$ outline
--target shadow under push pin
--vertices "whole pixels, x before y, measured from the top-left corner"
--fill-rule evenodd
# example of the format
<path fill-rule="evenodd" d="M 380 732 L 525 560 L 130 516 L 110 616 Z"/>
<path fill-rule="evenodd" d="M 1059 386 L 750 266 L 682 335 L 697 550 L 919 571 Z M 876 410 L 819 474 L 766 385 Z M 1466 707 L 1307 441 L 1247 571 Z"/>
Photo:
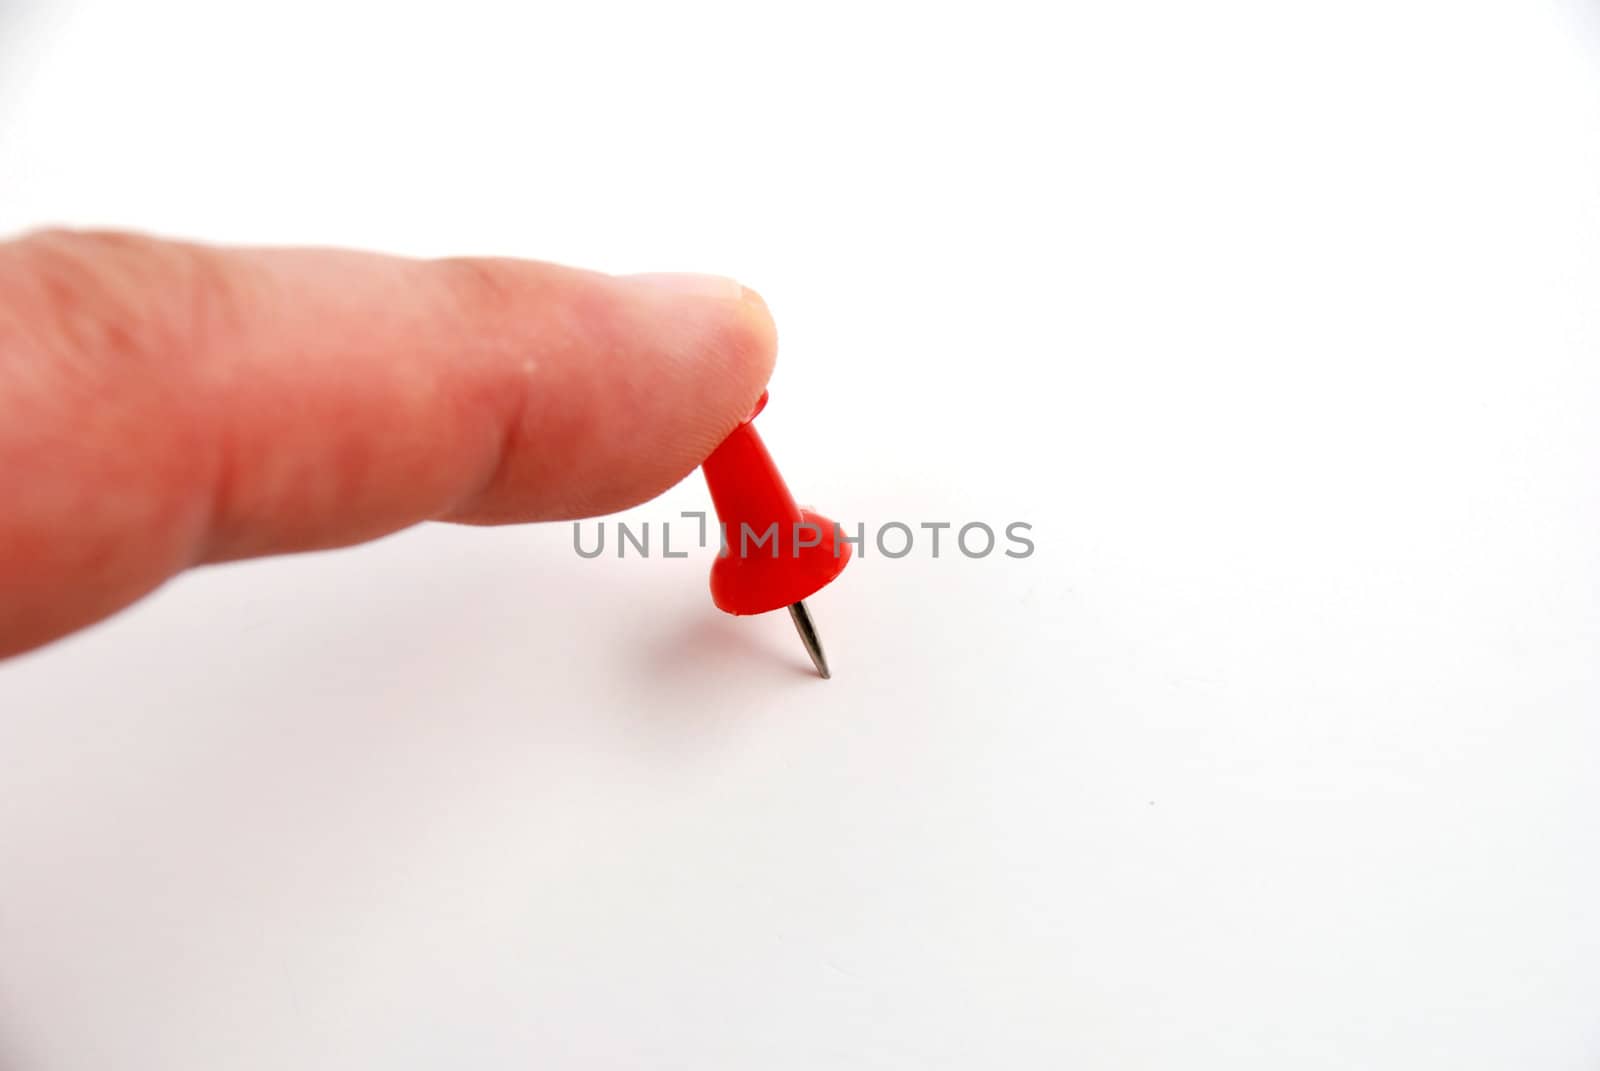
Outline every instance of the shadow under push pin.
<path fill-rule="evenodd" d="M 751 413 L 701 465 L 724 533 L 723 550 L 711 569 L 710 587 L 715 606 L 734 615 L 752 615 L 787 607 L 814 666 L 823 679 L 831 676 L 817 633 L 804 601 L 839 575 L 850 557 L 850 545 L 841 539 L 833 521 L 797 506 L 752 423 L 768 402 L 765 391 Z"/>

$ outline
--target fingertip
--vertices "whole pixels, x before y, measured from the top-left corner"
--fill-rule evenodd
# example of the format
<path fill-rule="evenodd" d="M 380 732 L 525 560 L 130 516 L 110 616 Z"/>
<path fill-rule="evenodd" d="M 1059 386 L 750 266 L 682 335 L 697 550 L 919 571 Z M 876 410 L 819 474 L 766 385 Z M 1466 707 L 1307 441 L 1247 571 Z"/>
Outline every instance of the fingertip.
<path fill-rule="evenodd" d="M 730 374 L 738 388 L 726 396 L 730 407 L 723 409 L 715 423 L 718 431 L 706 454 L 716 447 L 737 425 L 745 420 L 767 386 L 775 367 L 778 345 L 776 324 L 768 305 L 757 290 L 738 283 L 739 294 L 730 315 L 722 344 L 729 356 Z"/>
<path fill-rule="evenodd" d="M 520 382 L 526 396 L 518 401 L 491 482 L 448 517 L 470 523 L 500 523 L 585 516 L 619 511 L 651 498 L 688 476 L 749 412 L 769 380 L 776 359 L 777 331 L 765 300 L 755 291 L 724 277 L 674 274 L 608 277 L 585 274 L 573 277 L 567 305 L 580 311 L 571 329 L 584 343 L 535 358 L 538 371 Z"/>
<path fill-rule="evenodd" d="M 778 343 L 776 326 L 767 303 L 758 291 L 728 277 L 675 274 L 653 274 L 628 277 L 629 281 L 650 291 L 646 298 L 646 313 L 654 323 L 689 327 L 684 349 L 668 341 L 666 366 L 674 373 L 661 384 L 662 394 L 678 408 L 662 429 L 679 436 L 690 461 L 672 482 L 699 464 L 748 414 L 768 384 L 775 365 Z M 677 309 L 664 309 L 662 295 L 671 295 Z M 683 432 L 670 426 L 682 420 Z"/>
<path fill-rule="evenodd" d="M 751 331 L 750 350 L 752 357 L 752 369 L 757 375 L 756 395 L 765 390 L 775 366 L 778 343 L 776 324 L 769 307 L 762 295 L 751 287 L 744 287 L 741 299 L 742 310 L 747 328 Z"/>

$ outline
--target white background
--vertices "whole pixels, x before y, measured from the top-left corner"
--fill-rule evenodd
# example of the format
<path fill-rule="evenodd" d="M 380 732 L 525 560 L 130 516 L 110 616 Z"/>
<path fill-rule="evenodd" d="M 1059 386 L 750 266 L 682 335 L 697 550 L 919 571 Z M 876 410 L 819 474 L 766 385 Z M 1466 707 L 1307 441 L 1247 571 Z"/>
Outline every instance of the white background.
<path fill-rule="evenodd" d="M 102 4 L 0 1 L 0 232 L 51 223 L 118 225 L 220 241 L 359 245 L 413 254 L 518 254 L 615 269 L 733 273 L 765 293 L 783 339 L 763 432 L 799 497 L 844 522 L 1031 522 L 1038 551 L 1029 559 L 867 555 L 813 601 L 836 679 L 813 678 L 784 615 L 733 620 L 710 606 L 703 550 L 685 561 L 577 559 L 568 526 L 487 530 L 426 526 L 363 549 L 201 570 L 88 633 L 0 667 L 0 1066 L 23 1071 L 315 1068 L 1595 1068 L 1600 1051 L 1600 10 L 1543 0 L 909 4 Z M 708 504 L 698 476 L 633 516 L 658 522 Z"/>

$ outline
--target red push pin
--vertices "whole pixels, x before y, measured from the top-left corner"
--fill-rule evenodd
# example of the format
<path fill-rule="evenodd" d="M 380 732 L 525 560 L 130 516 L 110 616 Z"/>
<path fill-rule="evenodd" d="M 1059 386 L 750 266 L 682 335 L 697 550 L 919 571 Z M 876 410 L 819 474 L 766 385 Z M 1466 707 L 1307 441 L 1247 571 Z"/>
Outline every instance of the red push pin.
<path fill-rule="evenodd" d="M 763 613 L 787 606 L 813 664 L 823 679 L 831 677 L 816 630 L 804 601 L 839 575 L 850 557 L 850 549 L 831 520 L 797 506 L 752 423 L 768 401 L 765 391 L 751 413 L 701 465 L 722 526 L 724 547 L 712 567 L 710 581 L 713 600 L 720 609 L 737 616 Z"/>

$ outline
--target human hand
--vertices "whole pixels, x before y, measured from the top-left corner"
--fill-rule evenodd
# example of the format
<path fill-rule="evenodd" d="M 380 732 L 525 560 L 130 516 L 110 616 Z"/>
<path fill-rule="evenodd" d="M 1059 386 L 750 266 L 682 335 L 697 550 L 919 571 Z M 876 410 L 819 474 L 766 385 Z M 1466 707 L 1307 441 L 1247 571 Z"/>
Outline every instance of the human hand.
<path fill-rule="evenodd" d="M 0 245 L 0 657 L 26 650 L 111 614 L 193 564 L 355 544 L 428 519 L 486 524 L 574 518 L 618 510 L 656 496 L 692 470 L 749 411 L 771 374 L 777 340 L 761 297 L 728 280 L 699 276 L 616 277 L 534 262 L 499 259 L 413 260 L 333 250 L 212 248 L 121 234 L 48 231 Z"/>

